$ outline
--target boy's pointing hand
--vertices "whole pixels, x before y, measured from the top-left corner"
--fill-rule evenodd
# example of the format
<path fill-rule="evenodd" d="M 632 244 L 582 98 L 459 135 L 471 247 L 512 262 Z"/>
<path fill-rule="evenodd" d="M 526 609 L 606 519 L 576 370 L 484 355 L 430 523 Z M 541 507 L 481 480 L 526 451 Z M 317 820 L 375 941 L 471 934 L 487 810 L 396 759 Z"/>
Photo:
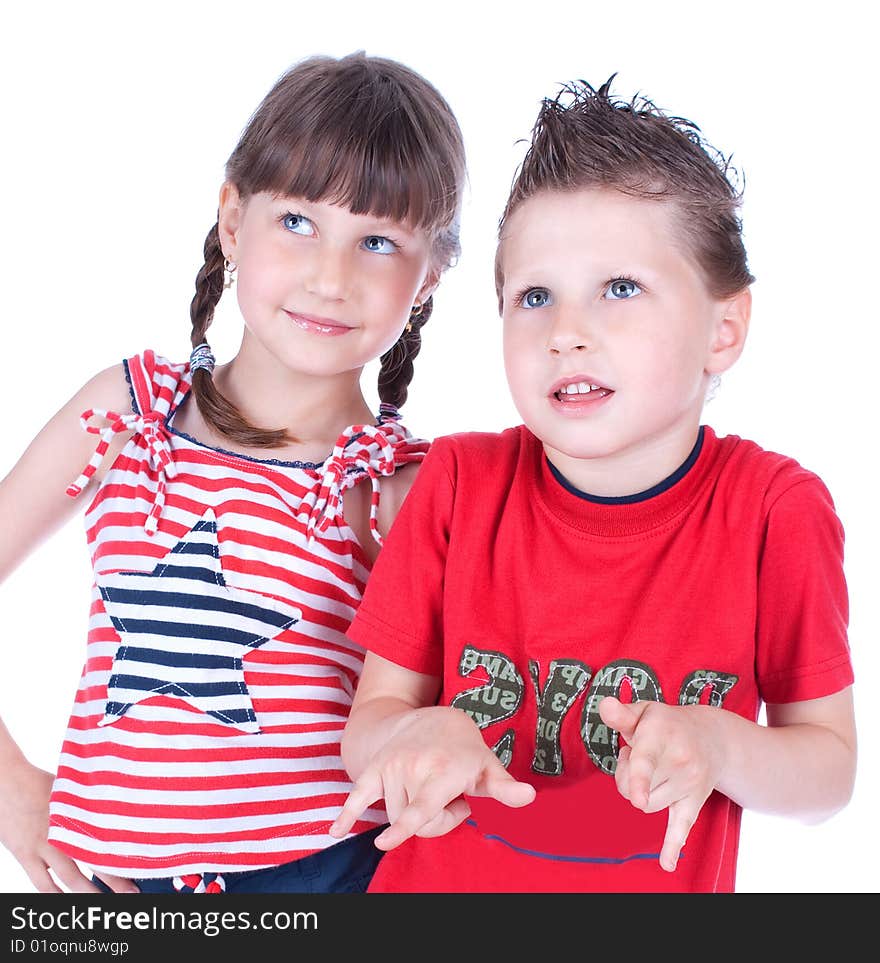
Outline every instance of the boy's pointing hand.
<path fill-rule="evenodd" d="M 714 724 L 719 709 L 703 705 L 672 706 L 648 700 L 626 704 L 613 697 L 607 697 L 599 703 L 599 714 L 605 724 L 618 732 L 626 744 L 619 747 L 615 779 L 618 791 L 637 808 L 647 813 L 668 809 L 667 829 L 660 856 L 660 865 L 671 873 L 676 867 L 680 852 L 704 803 L 717 784 L 723 765 L 723 747 Z"/>
<path fill-rule="evenodd" d="M 443 835 L 458 826 L 471 813 L 465 795 L 491 797 L 509 807 L 521 807 L 533 801 L 536 792 L 531 785 L 514 779 L 487 745 L 476 725 L 462 710 L 446 707 L 433 707 L 412 713 L 411 720 L 391 738 L 356 782 L 338 818 L 328 832 L 339 839 L 349 832 L 367 808 L 383 798 L 390 825 L 375 840 L 377 848 L 390 850 L 412 836 L 430 837 Z"/>

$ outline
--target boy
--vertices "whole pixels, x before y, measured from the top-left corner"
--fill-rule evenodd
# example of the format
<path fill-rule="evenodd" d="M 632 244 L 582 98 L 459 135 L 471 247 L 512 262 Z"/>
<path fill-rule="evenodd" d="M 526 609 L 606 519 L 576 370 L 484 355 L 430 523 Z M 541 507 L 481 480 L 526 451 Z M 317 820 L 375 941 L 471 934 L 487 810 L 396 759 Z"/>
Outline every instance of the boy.
<path fill-rule="evenodd" d="M 496 269 L 508 383 L 524 425 L 498 434 L 463 434 L 436 441 L 389 537 L 349 636 L 370 650 L 343 741 L 343 760 L 357 784 L 332 832 L 344 836 L 370 804 L 384 798 L 390 825 L 375 841 L 386 852 L 370 891 L 733 891 L 742 806 L 819 821 L 846 805 L 852 790 L 856 757 L 841 526 L 823 482 L 791 459 L 699 424 L 707 390 L 742 353 L 750 319 L 750 283 L 734 191 L 723 163 L 689 122 L 667 116 L 647 102 L 622 103 L 609 95 L 610 81 L 597 91 L 582 82 L 545 101 L 501 222 Z M 756 722 L 763 701 L 768 725 Z"/>

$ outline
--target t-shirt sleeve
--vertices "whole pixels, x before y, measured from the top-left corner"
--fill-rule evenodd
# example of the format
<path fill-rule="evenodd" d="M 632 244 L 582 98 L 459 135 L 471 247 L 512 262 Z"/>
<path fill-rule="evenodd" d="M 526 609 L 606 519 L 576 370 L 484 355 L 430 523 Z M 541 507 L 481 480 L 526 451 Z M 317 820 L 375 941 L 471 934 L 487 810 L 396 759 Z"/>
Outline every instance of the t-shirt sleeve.
<path fill-rule="evenodd" d="M 762 699 L 768 703 L 785 703 L 813 699 L 833 694 L 853 683 L 853 673 L 848 642 L 848 595 L 844 572 L 844 532 L 828 490 L 817 476 L 809 475 L 782 492 L 769 508 L 759 570 L 757 636 L 757 676 Z"/>
<path fill-rule="evenodd" d="M 347 634 L 353 641 L 389 660 L 417 672 L 442 676 L 443 610 L 444 577 L 455 491 L 454 478 L 454 461 L 444 440 L 439 438 L 431 446 L 391 528 L 370 575 L 362 601 Z"/>

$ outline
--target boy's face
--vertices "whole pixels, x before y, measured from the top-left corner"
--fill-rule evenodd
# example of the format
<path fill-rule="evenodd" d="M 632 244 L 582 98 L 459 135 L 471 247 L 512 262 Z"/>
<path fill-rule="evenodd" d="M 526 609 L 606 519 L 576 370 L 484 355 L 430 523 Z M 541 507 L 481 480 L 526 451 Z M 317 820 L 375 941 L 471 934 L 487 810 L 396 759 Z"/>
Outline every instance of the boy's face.
<path fill-rule="evenodd" d="M 548 457 L 571 481 L 596 494 L 628 494 L 655 484 L 682 463 L 694 443 L 709 377 L 732 364 L 741 349 L 729 345 L 736 336 L 727 323 L 729 303 L 714 299 L 685 243 L 671 203 L 632 197 L 610 189 L 586 189 L 569 192 L 543 192 L 525 201 L 508 219 L 503 233 L 501 254 L 505 368 L 513 400 L 526 425 L 542 440 Z"/>

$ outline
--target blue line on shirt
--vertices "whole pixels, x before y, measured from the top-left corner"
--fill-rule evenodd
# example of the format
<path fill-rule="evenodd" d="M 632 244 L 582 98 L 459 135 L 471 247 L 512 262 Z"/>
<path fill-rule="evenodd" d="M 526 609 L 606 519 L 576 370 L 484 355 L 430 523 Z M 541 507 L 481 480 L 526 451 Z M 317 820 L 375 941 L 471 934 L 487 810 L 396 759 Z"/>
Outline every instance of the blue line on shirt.
<path fill-rule="evenodd" d="M 481 833 L 485 839 L 497 841 L 522 854 L 534 857 L 557 861 L 587 863 L 610 864 L 620 864 L 634 860 L 659 860 L 660 853 L 642 853 L 621 857 L 591 857 L 550 854 L 523 848 L 513 844 L 498 835 Z M 473 820 L 466 820 L 467 824 L 479 830 L 477 823 Z M 684 852 L 682 851 L 680 858 L 684 858 Z"/>

